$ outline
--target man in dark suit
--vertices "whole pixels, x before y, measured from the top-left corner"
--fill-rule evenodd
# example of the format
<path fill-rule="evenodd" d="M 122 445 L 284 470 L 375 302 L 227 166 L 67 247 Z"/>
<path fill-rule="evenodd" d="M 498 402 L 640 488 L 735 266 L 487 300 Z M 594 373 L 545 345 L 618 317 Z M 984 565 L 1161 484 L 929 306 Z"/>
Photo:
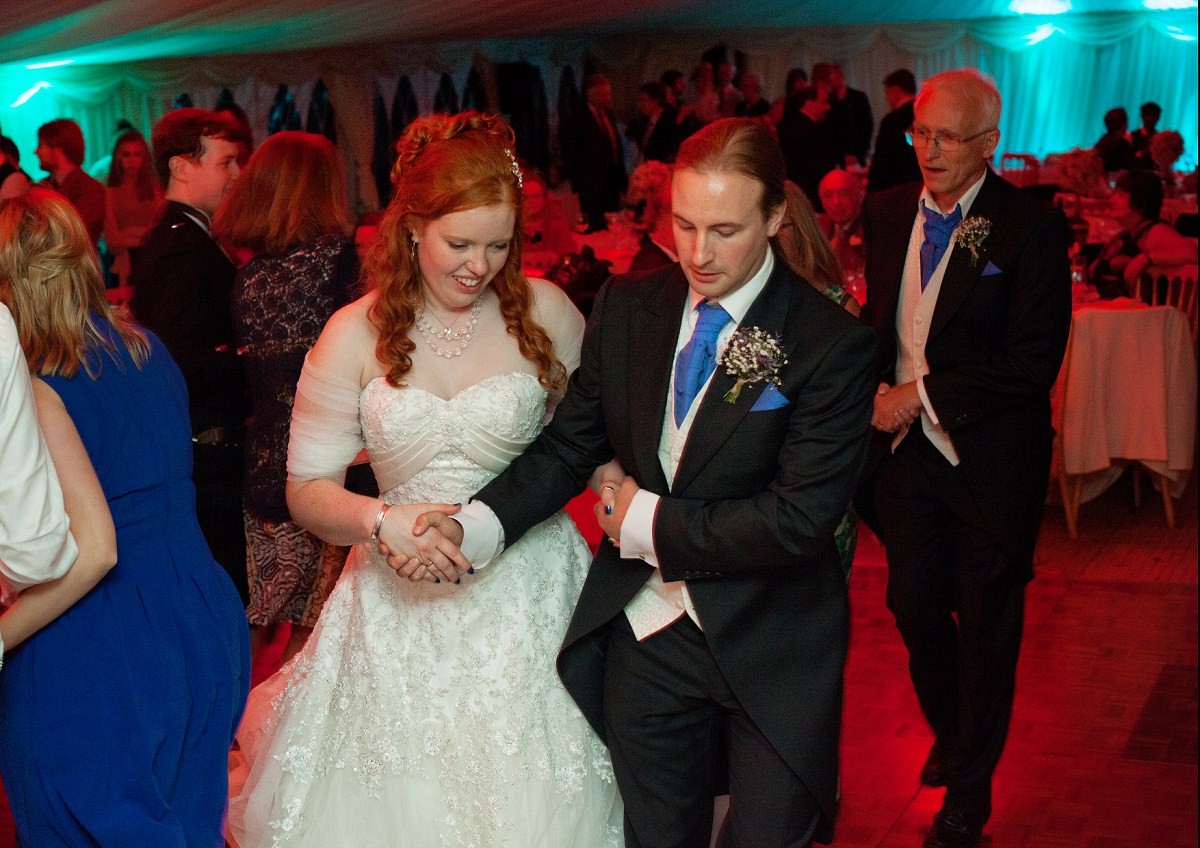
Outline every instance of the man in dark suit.
<path fill-rule="evenodd" d="M 659 82 L 647 82 L 640 86 L 636 105 L 642 117 L 632 128 L 631 134 L 639 149 L 641 161 L 671 162 L 679 145 L 677 134 L 677 116 L 675 107 L 668 105 L 664 88 Z"/>
<path fill-rule="evenodd" d="M 999 139 L 1000 97 L 992 81 L 972 69 L 940 73 L 927 81 L 914 103 L 913 139 L 924 181 L 868 196 L 865 209 L 868 298 L 866 309 L 880 342 L 880 379 L 872 421 L 878 432 L 872 451 L 878 463 L 858 499 L 866 514 L 876 521 L 889 563 L 888 603 L 910 655 L 909 669 L 919 701 L 937 738 L 921 776 L 926 784 L 946 787 L 945 798 L 924 843 L 927 848 L 967 848 L 978 845 L 991 809 L 991 778 L 1007 736 L 1022 627 L 1024 589 L 1032 574 L 1033 555 L 1049 476 L 1052 434 L 1049 395 L 1060 367 L 1070 323 L 1068 232 L 1062 215 L 998 177 L 987 165 Z"/>
<path fill-rule="evenodd" d="M 842 69 L 835 63 L 817 63 L 813 68 L 812 85 L 828 92 L 829 113 L 827 118 L 837 144 L 839 155 L 838 166 L 849 166 L 866 164 L 874 127 L 872 113 L 868 97 L 863 91 L 851 88 L 847 84 Z"/>
<path fill-rule="evenodd" d="M 593 74 L 586 79 L 585 88 L 586 107 L 579 119 L 578 134 L 572 155 L 576 164 L 574 171 L 574 187 L 579 196 L 581 212 L 587 219 L 590 231 L 603 230 L 606 226 L 604 213 L 618 210 L 627 181 L 622 144 L 611 108 L 612 88 L 607 78 L 600 74 Z"/>
<path fill-rule="evenodd" d="M 825 90 L 809 86 L 788 97 L 777 131 L 779 144 L 785 159 L 788 178 L 802 189 L 817 211 L 823 211 L 819 194 L 819 184 L 824 175 L 839 165 L 838 143 L 827 120 L 829 109 Z"/>
<path fill-rule="evenodd" d="M 906 69 L 897 69 L 883 79 L 886 97 L 890 110 L 881 120 L 869 171 L 867 190 L 873 192 L 921 179 L 921 172 L 916 155 L 906 136 L 913 123 L 913 103 L 916 93 L 916 82 L 913 73 Z"/>
<path fill-rule="evenodd" d="M 847 644 L 847 591 L 833 536 L 862 468 L 873 385 L 873 333 L 793 272 L 773 245 L 798 231 L 784 200 L 784 163 L 770 131 L 747 119 L 724 119 L 706 126 L 680 147 L 673 179 L 673 208 L 680 265 L 612 278 L 596 299 L 578 367 L 550 425 L 533 445 L 455 517 L 469 527 L 463 552 L 479 565 L 580 492 L 595 467 L 615 456 L 630 476 L 603 492 L 598 517 L 607 536 L 591 566 L 557 663 L 564 684 L 609 747 L 626 812 L 628 848 L 708 848 L 714 792 L 727 781 L 732 801 L 721 844 L 732 846 L 802 846 L 830 839 L 837 801 L 837 764 L 843 668 Z M 725 344 L 741 349 L 759 330 L 776 363 L 758 371 L 770 378 L 739 384 L 751 371 L 712 361 Z M 452 532 L 456 521 L 434 515 L 432 521 Z"/>
<path fill-rule="evenodd" d="M 185 107 L 168 113 L 153 128 L 152 143 L 156 170 L 166 186 L 167 207 L 162 218 L 133 259 L 132 280 L 135 290 L 131 307 L 139 322 L 158 335 L 181 369 L 187 385 L 194 446 L 194 471 L 198 518 L 214 556 L 230 574 L 246 601 L 248 597 L 241 498 L 242 458 L 241 438 L 246 412 L 243 371 L 235 350 L 230 304 L 235 266 L 210 234 L 211 216 L 238 175 L 237 124 L 226 114 Z"/>

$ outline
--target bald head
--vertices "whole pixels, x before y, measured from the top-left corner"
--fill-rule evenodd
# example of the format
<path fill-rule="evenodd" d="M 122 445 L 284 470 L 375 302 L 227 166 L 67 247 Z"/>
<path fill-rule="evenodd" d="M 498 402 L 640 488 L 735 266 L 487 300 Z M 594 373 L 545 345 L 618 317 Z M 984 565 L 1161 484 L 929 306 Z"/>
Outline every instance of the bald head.
<path fill-rule="evenodd" d="M 818 193 L 826 213 L 834 222 L 840 225 L 850 224 L 859 215 L 864 194 L 864 188 L 860 179 L 842 169 L 833 169 L 819 182 Z"/>

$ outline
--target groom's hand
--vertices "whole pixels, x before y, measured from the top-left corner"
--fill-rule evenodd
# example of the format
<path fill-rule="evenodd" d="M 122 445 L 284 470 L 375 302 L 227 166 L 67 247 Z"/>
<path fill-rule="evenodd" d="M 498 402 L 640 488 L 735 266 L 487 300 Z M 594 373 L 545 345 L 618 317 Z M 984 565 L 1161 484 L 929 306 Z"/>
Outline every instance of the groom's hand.
<path fill-rule="evenodd" d="M 461 525 L 449 517 L 448 513 L 457 511 L 458 507 L 451 505 L 438 505 L 438 509 L 422 512 L 414 517 L 410 534 L 417 551 L 411 554 L 385 549 L 382 545 L 380 550 L 387 558 L 388 565 L 397 571 L 397 575 L 415 582 L 422 581 L 459 583 L 463 574 L 473 573 L 473 567 L 459 548 L 463 535 Z"/>
<path fill-rule="evenodd" d="M 606 483 L 600 491 L 600 501 L 594 506 L 594 512 L 601 529 L 616 546 L 620 547 L 620 534 L 621 526 L 634 495 L 639 491 L 639 487 L 633 477 L 627 475 L 617 488 Z"/>

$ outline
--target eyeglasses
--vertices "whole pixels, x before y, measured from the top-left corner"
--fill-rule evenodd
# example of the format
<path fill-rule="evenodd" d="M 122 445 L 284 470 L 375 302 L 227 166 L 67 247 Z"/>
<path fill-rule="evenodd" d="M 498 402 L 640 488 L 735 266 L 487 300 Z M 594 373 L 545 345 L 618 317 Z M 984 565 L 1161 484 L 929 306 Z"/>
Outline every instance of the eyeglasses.
<path fill-rule="evenodd" d="M 924 149 L 932 142 L 938 150 L 945 152 L 954 152 L 964 144 L 981 137 L 995 130 L 995 128 L 990 128 L 970 136 L 962 137 L 947 133 L 935 134 L 926 129 L 911 128 L 905 135 L 908 142 L 914 149 Z"/>

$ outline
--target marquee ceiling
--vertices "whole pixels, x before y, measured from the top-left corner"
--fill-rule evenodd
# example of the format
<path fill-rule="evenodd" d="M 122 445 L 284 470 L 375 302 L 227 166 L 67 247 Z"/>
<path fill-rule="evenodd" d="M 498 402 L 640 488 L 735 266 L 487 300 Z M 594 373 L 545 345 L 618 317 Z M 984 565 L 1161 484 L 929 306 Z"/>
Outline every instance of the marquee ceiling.
<path fill-rule="evenodd" d="M 1128 12 L 1163 5 L 1196 5 L 1194 0 L 879 0 L 608 0 L 346 0 L 220 0 L 203 4 L 190 0 L 13 0 L 0 17 L 0 63 L 70 59 L 79 64 L 125 62 L 159 58 L 307 50 L 358 45 L 500 39 L 693 29 L 709 30 L 978 20 L 1014 16 L 1013 7 L 1043 12 L 1067 5 L 1071 13 Z"/>

